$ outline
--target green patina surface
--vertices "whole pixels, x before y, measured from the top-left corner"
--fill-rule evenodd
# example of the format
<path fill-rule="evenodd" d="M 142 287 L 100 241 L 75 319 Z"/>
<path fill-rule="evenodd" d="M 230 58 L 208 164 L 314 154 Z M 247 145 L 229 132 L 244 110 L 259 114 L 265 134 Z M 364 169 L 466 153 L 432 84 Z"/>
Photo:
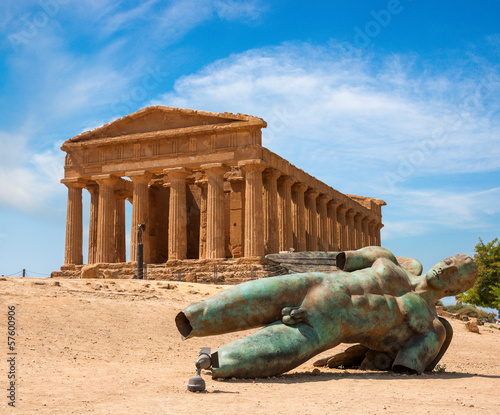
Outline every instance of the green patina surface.
<path fill-rule="evenodd" d="M 341 343 L 358 343 L 389 356 L 393 369 L 407 369 L 420 373 L 433 362 L 441 352 L 447 336 L 445 328 L 438 318 L 434 306 L 437 299 L 467 290 L 476 280 L 476 267 L 468 256 L 455 256 L 438 263 L 426 275 L 416 275 L 399 265 L 392 252 L 379 247 L 369 247 L 358 250 L 339 253 L 335 259 L 339 270 L 329 273 L 314 272 L 294 274 L 247 282 L 224 291 L 202 302 L 191 305 L 176 316 L 176 324 L 184 338 L 207 336 L 261 327 L 257 332 L 221 347 L 214 352 L 218 354 L 219 366 L 213 368 L 213 377 L 264 377 L 283 373 L 303 363 L 316 355 Z M 328 253 L 313 253 L 317 256 L 328 257 Z"/>

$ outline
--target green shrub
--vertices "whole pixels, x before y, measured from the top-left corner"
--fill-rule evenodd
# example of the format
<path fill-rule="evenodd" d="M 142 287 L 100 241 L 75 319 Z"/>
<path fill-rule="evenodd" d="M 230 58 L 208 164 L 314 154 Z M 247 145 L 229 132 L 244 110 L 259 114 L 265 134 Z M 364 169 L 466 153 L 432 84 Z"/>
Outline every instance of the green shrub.
<path fill-rule="evenodd" d="M 465 315 L 469 317 L 480 318 L 487 318 L 491 320 L 495 319 L 496 313 L 489 313 L 476 307 L 472 305 L 466 305 L 460 304 L 458 305 L 444 306 L 444 311 Z"/>

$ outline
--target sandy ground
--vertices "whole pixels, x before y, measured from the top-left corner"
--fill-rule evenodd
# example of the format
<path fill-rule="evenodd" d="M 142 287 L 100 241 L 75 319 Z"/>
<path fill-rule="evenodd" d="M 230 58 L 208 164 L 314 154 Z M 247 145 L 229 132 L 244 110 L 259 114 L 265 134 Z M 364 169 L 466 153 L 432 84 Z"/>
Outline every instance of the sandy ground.
<path fill-rule="evenodd" d="M 186 392 L 187 381 L 195 373 L 194 364 L 201 346 L 215 347 L 241 337 L 242 333 L 182 341 L 174 325 L 174 315 L 191 303 L 201 300 L 225 288 L 220 286 L 129 280 L 68 280 L 0 278 L 0 332 L 2 337 L 0 372 L 0 414 L 7 414 L 255 414 L 500 414 L 500 331 L 481 326 L 481 334 L 469 333 L 461 322 L 452 322 L 455 332 L 451 346 L 441 362 L 447 367 L 445 372 L 419 376 L 349 370 L 322 369 L 319 375 L 312 375 L 312 361 L 282 376 L 267 379 L 215 381 L 206 373 L 207 393 Z M 8 403 L 7 322 L 8 305 L 16 308 L 16 408 L 11 408 Z"/>

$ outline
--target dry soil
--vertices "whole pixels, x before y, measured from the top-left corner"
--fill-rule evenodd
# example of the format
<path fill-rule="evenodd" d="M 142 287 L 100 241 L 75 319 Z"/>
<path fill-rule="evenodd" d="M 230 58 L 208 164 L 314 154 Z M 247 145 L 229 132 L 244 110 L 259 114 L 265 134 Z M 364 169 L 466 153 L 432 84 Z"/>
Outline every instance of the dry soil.
<path fill-rule="evenodd" d="M 441 364 L 446 366 L 445 372 L 426 374 L 421 376 L 322 368 L 318 375 L 310 361 L 285 375 L 264 379 L 215 381 L 206 372 L 207 393 L 186 392 L 187 381 L 195 372 L 194 363 L 202 345 L 214 348 L 244 335 L 240 333 L 182 341 L 174 323 L 175 314 L 191 303 L 202 300 L 226 288 L 222 286 L 130 280 L 62 280 L 0 277 L 0 331 L 2 359 L 0 365 L 0 414 L 13 414 L 245 414 L 495 414 L 500 414 L 500 330 L 481 327 L 481 334 L 469 333 L 461 322 L 453 321 L 454 339 Z M 15 306 L 16 408 L 7 405 L 8 371 L 7 324 L 8 306 Z"/>

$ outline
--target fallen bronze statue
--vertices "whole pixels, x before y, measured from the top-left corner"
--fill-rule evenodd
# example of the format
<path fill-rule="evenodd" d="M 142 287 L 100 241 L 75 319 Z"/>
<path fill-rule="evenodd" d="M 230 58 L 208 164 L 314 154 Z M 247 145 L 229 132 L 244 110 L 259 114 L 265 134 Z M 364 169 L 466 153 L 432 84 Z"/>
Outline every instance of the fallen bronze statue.
<path fill-rule="evenodd" d="M 347 355 L 320 360 L 315 364 L 333 366 L 341 362 L 382 370 L 407 371 L 419 374 L 426 370 L 432 370 L 446 350 L 452 335 L 451 327 L 447 321 L 437 316 L 435 304 L 438 299 L 459 294 L 472 287 L 477 277 L 477 266 L 468 255 L 456 255 L 439 262 L 424 275 L 420 275 L 422 267 L 418 261 L 411 260 L 401 264 L 390 251 L 379 247 L 368 247 L 355 251 L 340 252 L 336 257 L 337 271 L 330 273 L 313 272 L 287 275 L 251 281 L 232 287 L 204 301 L 190 305 L 176 316 L 176 326 L 184 339 L 222 334 L 259 327 L 263 328 L 245 337 L 220 347 L 211 354 L 211 361 L 203 367 L 211 367 L 213 378 L 252 378 L 273 376 L 289 371 L 317 355 L 342 343 L 357 344 Z"/>

